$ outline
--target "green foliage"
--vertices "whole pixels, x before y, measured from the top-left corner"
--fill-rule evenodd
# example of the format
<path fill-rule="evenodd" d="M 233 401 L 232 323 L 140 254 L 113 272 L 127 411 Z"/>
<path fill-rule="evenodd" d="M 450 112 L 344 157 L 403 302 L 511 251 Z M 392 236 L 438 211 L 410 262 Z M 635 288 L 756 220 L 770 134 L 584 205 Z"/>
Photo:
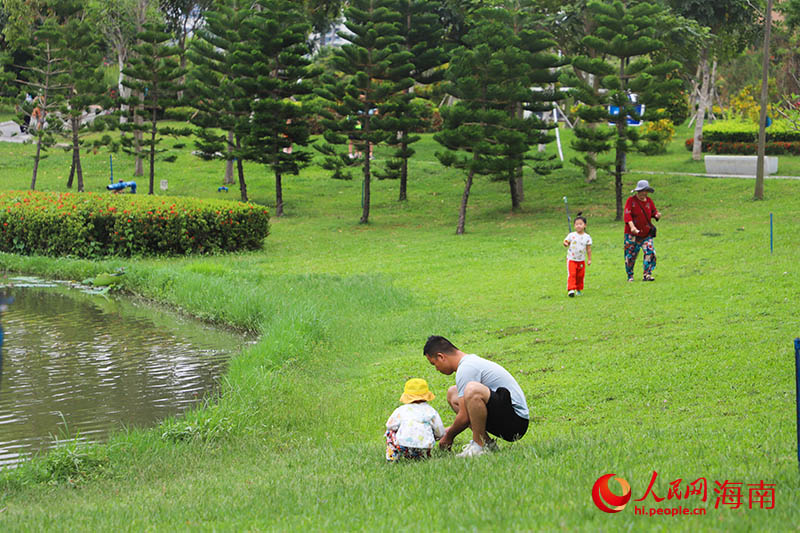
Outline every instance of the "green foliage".
<path fill-rule="evenodd" d="M 704 124 L 703 131 L 703 142 L 738 142 L 753 143 L 757 142 L 759 128 L 758 124 L 748 120 L 735 119 L 733 120 L 718 120 L 711 123 Z M 777 119 L 773 121 L 771 125 L 766 128 L 766 141 L 771 142 L 800 142 L 800 131 L 788 120 Z"/>
<path fill-rule="evenodd" d="M 66 484 L 72 487 L 76 487 L 85 482 L 100 477 L 109 462 L 106 448 L 100 446 L 87 444 L 76 438 L 62 444 L 47 454 L 39 470 L 38 482 L 44 482 L 51 485 Z"/>
<path fill-rule="evenodd" d="M 149 153 L 149 194 L 154 194 L 155 155 L 167 150 L 157 148 L 164 136 L 181 136 L 190 134 L 190 130 L 186 128 L 158 128 L 159 116 L 167 108 L 175 104 L 178 93 L 182 86 L 180 80 L 187 71 L 181 67 L 177 59 L 179 49 L 171 44 L 171 35 L 159 24 L 147 24 L 142 32 L 137 35 L 137 44 L 133 48 L 133 56 L 122 73 L 126 76 L 122 84 L 132 90 L 132 96 L 128 101 L 129 107 L 128 122 L 119 125 L 121 130 L 134 133 L 134 138 L 122 137 L 122 148 L 128 153 L 138 153 L 138 149 L 143 145 Z"/>
<path fill-rule="evenodd" d="M 576 140 L 572 147 L 583 154 L 570 161 L 585 170 L 598 168 L 615 173 L 616 219 L 622 219 L 622 175 L 626 154 L 636 147 L 653 152 L 658 152 L 659 138 L 640 138 L 639 132 L 627 124 L 627 118 L 657 120 L 667 115 L 666 107 L 673 98 L 672 94 L 680 91 L 683 82 L 674 74 L 679 66 L 678 62 L 651 58 L 664 50 L 664 43 L 657 38 L 658 23 L 664 12 L 664 7 L 650 3 L 639 3 L 627 5 L 618 0 L 608 2 L 591 1 L 588 6 L 595 29 L 581 40 L 588 53 L 574 58 L 573 67 L 595 77 L 600 84 L 591 85 L 586 77 L 569 76 L 566 81 L 576 88 L 575 97 L 585 105 L 578 107 L 578 115 L 585 123 L 575 127 Z M 616 151 L 611 171 L 612 162 L 598 160 L 597 156 L 612 149 Z M 636 104 L 645 104 L 645 117 L 640 117 L 636 111 Z M 609 130 L 598 126 L 606 122 L 614 123 L 614 129 Z M 609 113 L 609 106 L 615 106 L 618 111 L 614 116 Z M 656 147 L 648 148 L 646 142 L 656 142 Z M 639 95 L 637 101 L 632 101 L 631 94 Z"/>
<path fill-rule="evenodd" d="M 444 73 L 443 65 L 447 62 L 448 58 L 442 45 L 444 30 L 436 10 L 441 6 L 429 0 L 401 0 L 396 5 L 400 18 L 399 30 L 402 39 L 399 43 L 400 48 L 411 53 L 410 60 L 413 68 L 409 73 L 416 85 L 413 90 L 405 90 L 394 95 L 381 110 L 381 115 L 376 122 L 380 122 L 383 128 L 396 131 L 396 135 L 387 137 L 386 142 L 395 149 L 384 171 L 377 174 L 380 179 L 400 179 L 399 201 L 407 201 L 408 161 L 415 153 L 411 145 L 419 141 L 420 137 L 412 133 L 422 131 L 432 115 L 431 111 L 432 103 L 415 97 L 419 89 L 441 80 Z"/>
<path fill-rule="evenodd" d="M 268 233 L 268 215 L 266 209 L 254 205 L 215 200 L 111 194 L 60 194 L 11 191 L 0 193 L 0 251 L 29 255 L 36 254 L 55 256 L 98 257 L 109 255 L 163 255 L 223 252 L 258 249 Z"/>
<path fill-rule="evenodd" d="M 481 9 L 475 14 L 476 22 L 464 38 L 465 44 L 453 51 L 446 75 L 448 93 L 458 99 L 454 105 L 440 109 L 443 121 L 442 131 L 434 135 L 434 139 L 442 145 L 445 150 L 436 154 L 442 165 L 463 169 L 467 176 L 457 233 L 463 233 L 467 198 L 475 175 L 488 175 L 511 184 L 512 208 L 519 207 L 514 181 L 525 162 L 539 174 L 547 174 L 553 167 L 553 156 L 530 152 L 531 145 L 549 143 L 553 138 L 545 132 L 555 126 L 544 122 L 534 113 L 549 110 L 560 95 L 547 86 L 558 79 L 557 68 L 564 62 L 548 50 L 555 45 L 546 32 L 524 29 L 516 32 L 510 22 L 513 16 L 509 10 L 499 9 Z M 523 110 L 531 111 L 530 117 L 524 118 Z"/>
<path fill-rule="evenodd" d="M 672 140 L 675 134 L 675 128 L 672 122 L 668 118 L 663 118 L 656 121 L 648 121 L 643 124 L 642 129 L 642 135 L 650 140 L 648 144 L 642 148 L 642 152 L 648 155 L 662 154 L 666 153 L 667 147 Z"/>
<path fill-rule="evenodd" d="M 262 3 L 262 9 L 255 13 L 255 22 L 251 36 L 253 49 L 260 59 L 252 65 L 254 79 L 258 80 L 259 90 L 251 105 L 252 114 L 248 118 L 250 127 L 245 140 L 247 159 L 268 165 L 275 175 L 276 183 L 276 203 L 275 216 L 282 216 L 284 208 L 283 201 L 282 175 L 288 173 L 297 175 L 300 169 L 309 164 L 313 153 L 301 149 L 310 143 L 310 129 L 306 119 L 309 110 L 295 100 L 312 92 L 311 81 L 319 72 L 310 68 L 310 51 L 307 41 L 310 28 L 305 22 L 301 11 L 291 2 L 278 0 Z"/>
<path fill-rule="evenodd" d="M 349 165 L 363 163 L 362 214 L 359 223 L 368 223 L 371 203 L 371 160 L 372 147 L 388 141 L 391 136 L 396 136 L 398 124 L 390 117 L 382 116 L 388 102 L 413 85 L 414 81 L 410 76 L 413 69 L 412 54 L 404 46 L 397 0 L 353 0 L 345 11 L 347 32 L 340 32 L 340 36 L 349 42 L 334 51 L 332 63 L 338 71 L 337 75 L 329 75 L 321 77 L 321 86 L 314 93 L 329 102 L 323 121 L 325 142 L 316 144 L 315 148 L 325 156 L 324 168 L 333 171 L 332 178 L 349 179 L 349 173 L 343 169 Z M 350 142 L 356 152 L 364 154 L 363 161 L 343 152 L 339 146 Z"/>

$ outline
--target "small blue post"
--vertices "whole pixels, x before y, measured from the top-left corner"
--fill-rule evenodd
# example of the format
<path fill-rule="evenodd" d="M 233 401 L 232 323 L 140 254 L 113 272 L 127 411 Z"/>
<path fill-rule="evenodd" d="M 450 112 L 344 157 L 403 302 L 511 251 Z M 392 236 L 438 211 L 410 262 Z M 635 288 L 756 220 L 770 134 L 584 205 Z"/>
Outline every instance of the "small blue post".
<path fill-rule="evenodd" d="M 771 255 L 773 252 L 773 215 L 774 214 L 770 213 L 770 249 Z"/>
<path fill-rule="evenodd" d="M 797 429 L 797 440 L 798 446 L 797 450 L 798 466 L 800 469 L 800 338 L 795 338 L 794 342 L 795 352 L 796 374 L 796 407 Z"/>
<path fill-rule="evenodd" d="M 113 156 L 111 155 L 109 155 L 110 169 L 110 183 L 113 183 L 114 180 L 113 175 Z"/>

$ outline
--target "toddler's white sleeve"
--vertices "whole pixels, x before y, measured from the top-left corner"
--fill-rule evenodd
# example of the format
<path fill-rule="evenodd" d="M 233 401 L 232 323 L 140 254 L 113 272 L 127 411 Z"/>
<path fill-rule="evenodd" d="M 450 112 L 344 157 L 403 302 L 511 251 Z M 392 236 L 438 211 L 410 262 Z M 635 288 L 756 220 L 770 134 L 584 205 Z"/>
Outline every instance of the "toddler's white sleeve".
<path fill-rule="evenodd" d="M 433 427 L 433 431 L 434 435 L 437 440 L 444 435 L 445 429 L 442 421 L 437 411 L 434 411 L 434 415 L 431 421 Z"/>

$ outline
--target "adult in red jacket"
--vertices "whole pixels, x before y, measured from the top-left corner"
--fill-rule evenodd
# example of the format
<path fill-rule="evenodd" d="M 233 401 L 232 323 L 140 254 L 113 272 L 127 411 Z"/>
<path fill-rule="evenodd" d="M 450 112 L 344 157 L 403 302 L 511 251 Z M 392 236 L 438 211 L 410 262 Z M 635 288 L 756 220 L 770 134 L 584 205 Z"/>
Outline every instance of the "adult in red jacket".
<path fill-rule="evenodd" d="M 656 265 L 656 256 L 653 241 L 654 228 L 651 223 L 652 219 L 659 220 L 661 215 L 648 195 L 655 190 L 649 185 L 648 180 L 640 180 L 635 189 L 631 191 L 632 195 L 627 200 L 624 211 L 625 233 L 624 249 L 625 259 L 625 265 L 628 281 L 633 281 L 633 269 L 640 250 L 644 249 L 643 266 L 643 281 L 654 281 L 652 273 Z"/>

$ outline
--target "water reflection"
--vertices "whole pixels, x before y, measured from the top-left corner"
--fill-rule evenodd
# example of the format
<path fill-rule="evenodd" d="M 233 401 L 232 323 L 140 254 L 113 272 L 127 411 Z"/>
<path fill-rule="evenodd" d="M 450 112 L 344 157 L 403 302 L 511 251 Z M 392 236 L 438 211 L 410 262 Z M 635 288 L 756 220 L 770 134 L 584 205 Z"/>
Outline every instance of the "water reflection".
<path fill-rule="evenodd" d="M 0 408 L 0 465 L 12 464 L 38 450 L 52 446 L 55 437 L 76 436 L 89 441 L 102 440 L 108 432 L 121 426 L 148 426 L 170 415 L 184 411 L 214 389 L 217 379 L 225 370 L 227 358 L 246 341 L 242 338 L 136 302 L 85 294 L 63 286 L 22 286 L 18 283 L 7 290 L 16 300 L 2 316 L 5 336 L 0 356 Z"/>
<path fill-rule="evenodd" d="M 0 295 L 0 392 L 2 392 L 2 385 L 3 363 L 3 349 L 2 351 L 4 337 L 4 333 L 2 325 L 2 313 L 7 310 L 9 304 L 13 302 L 13 297 L 9 297 L 6 295 Z"/>

